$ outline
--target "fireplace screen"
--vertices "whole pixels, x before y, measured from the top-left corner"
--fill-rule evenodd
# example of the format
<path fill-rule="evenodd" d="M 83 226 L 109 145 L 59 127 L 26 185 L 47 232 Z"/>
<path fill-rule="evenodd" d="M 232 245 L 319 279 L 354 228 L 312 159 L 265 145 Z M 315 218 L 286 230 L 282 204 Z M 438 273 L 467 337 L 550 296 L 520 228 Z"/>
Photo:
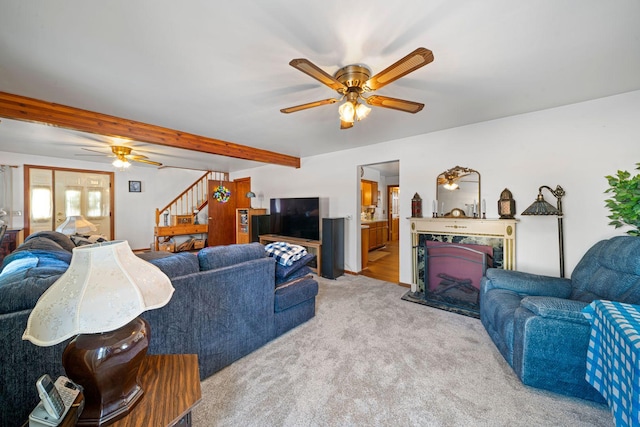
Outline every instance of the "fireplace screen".
<path fill-rule="evenodd" d="M 480 281 L 488 267 L 493 266 L 493 247 L 485 245 L 455 244 L 427 241 L 424 245 L 424 288 L 423 297 L 426 304 L 476 317 L 479 315 L 479 297 Z"/>

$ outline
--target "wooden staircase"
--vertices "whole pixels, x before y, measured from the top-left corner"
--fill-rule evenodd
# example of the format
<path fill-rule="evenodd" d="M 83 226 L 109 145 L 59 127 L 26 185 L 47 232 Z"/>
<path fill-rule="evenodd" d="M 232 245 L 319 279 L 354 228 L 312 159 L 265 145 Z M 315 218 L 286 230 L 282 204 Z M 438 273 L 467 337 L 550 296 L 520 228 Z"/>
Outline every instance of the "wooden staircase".
<path fill-rule="evenodd" d="M 223 181 L 228 181 L 228 174 L 224 172 L 208 171 L 168 204 L 161 208 L 156 208 L 155 213 L 154 242 L 155 250 L 159 250 L 162 245 L 163 249 L 175 251 L 175 246 L 171 247 L 166 244 L 171 237 L 184 235 L 203 234 L 208 234 L 208 221 L 203 221 L 205 224 L 194 224 L 195 210 L 197 209 L 200 213 L 208 204 L 208 180 Z"/>

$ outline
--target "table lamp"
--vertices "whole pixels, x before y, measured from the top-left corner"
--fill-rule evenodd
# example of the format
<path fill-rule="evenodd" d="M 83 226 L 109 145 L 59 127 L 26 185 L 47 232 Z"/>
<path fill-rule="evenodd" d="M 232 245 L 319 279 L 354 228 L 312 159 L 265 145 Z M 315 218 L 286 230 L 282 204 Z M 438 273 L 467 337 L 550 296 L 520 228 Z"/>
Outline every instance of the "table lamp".
<path fill-rule="evenodd" d="M 85 234 L 97 230 L 94 224 L 88 221 L 81 215 L 71 216 L 67 217 L 65 221 L 56 228 L 56 231 L 66 235 L 81 234 Z"/>
<path fill-rule="evenodd" d="M 543 186 L 539 187 L 539 193 L 536 199 L 521 215 L 557 215 L 558 217 L 559 254 L 560 262 L 560 277 L 564 279 L 564 255 L 563 232 L 563 215 L 561 198 L 566 194 L 562 187 L 558 185 L 555 190 L 554 190 L 544 184 Z M 553 196 L 557 198 L 557 208 L 545 201 L 542 193 L 542 189 L 546 189 L 550 191 Z"/>
<path fill-rule="evenodd" d="M 139 315 L 145 311 L 162 307 L 168 303 L 174 291 L 170 279 L 155 266 L 137 257 L 131 250 L 127 241 L 113 241 L 74 248 L 69 268 L 40 298 L 29 317 L 23 339 L 40 346 L 51 346 L 75 336 L 63 352 L 62 361 L 67 377 L 84 387 L 85 405 L 77 425 L 106 425 L 128 414 L 139 401 L 144 393 L 137 380 L 139 367 L 146 354 L 150 337 L 150 326 Z"/>
<path fill-rule="evenodd" d="M 256 197 L 256 194 L 254 192 L 250 191 L 246 193 L 245 197 L 249 198 L 250 209 L 252 207 L 251 204 L 251 199 Z"/>

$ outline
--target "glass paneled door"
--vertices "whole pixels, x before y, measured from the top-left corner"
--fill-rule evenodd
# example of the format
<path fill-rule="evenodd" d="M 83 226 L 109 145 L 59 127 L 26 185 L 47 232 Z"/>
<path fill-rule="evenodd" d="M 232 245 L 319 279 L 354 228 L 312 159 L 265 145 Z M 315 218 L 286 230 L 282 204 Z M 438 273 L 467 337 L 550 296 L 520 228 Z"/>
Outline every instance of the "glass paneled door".
<path fill-rule="evenodd" d="M 111 190 L 113 178 L 113 172 L 107 172 L 84 170 L 61 169 L 31 166 L 25 166 L 27 179 L 25 186 L 29 188 L 29 200 L 25 205 L 28 233 L 46 230 L 55 230 L 67 217 L 81 215 L 87 220 L 96 226 L 97 231 L 90 233 L 104 236 L 108 239 L 113 239 L 113 223 L 112 218 L 113 196 Z"/>

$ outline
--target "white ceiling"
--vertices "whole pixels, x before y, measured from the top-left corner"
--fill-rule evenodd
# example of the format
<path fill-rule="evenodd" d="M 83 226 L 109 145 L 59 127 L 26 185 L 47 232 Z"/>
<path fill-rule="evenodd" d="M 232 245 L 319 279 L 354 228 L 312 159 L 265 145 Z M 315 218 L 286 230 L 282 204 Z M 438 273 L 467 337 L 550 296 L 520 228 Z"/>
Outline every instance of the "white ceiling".
<path fill-rule="evenodd" d="M 182 1 L 154 0 L 91 2 L 84 0 L 0 0 L 0 91 L 36 98 L 300 157 L 351 148 L 588 100 L 640 89 L 640 1 L 623 0 L 543 0 L 516 2 L 509 0 L 461 1 L 433 0 L 302 1 L 286 0 L 220 2 L 202 0 Z M 425 108 L 416 115 L 375 107 L 369 117 L 347 130 L 339 130 L 337 103 L 290 114 L 279 113 L 281 108 L 337 96 L 335 92 L 287 64 L 292 58 L 306 58 L 331 74 L 346 64 L 363 63 L 376 73 L 421 45 L 433 51 L 434 62 L 379 90 L 377 94 L 425 103 Z M 89 153 L 79 147 L 105 148 L 109 140 L 71 131 L 2 119 L 0 126 L 0 151 L 36 153 L 106 162 L 106 158 L 76 156 Z M 227 171 L 253 167 L 256 163 L 137 143 L 133 146 L 154 160 L 171 165 Z"/>

